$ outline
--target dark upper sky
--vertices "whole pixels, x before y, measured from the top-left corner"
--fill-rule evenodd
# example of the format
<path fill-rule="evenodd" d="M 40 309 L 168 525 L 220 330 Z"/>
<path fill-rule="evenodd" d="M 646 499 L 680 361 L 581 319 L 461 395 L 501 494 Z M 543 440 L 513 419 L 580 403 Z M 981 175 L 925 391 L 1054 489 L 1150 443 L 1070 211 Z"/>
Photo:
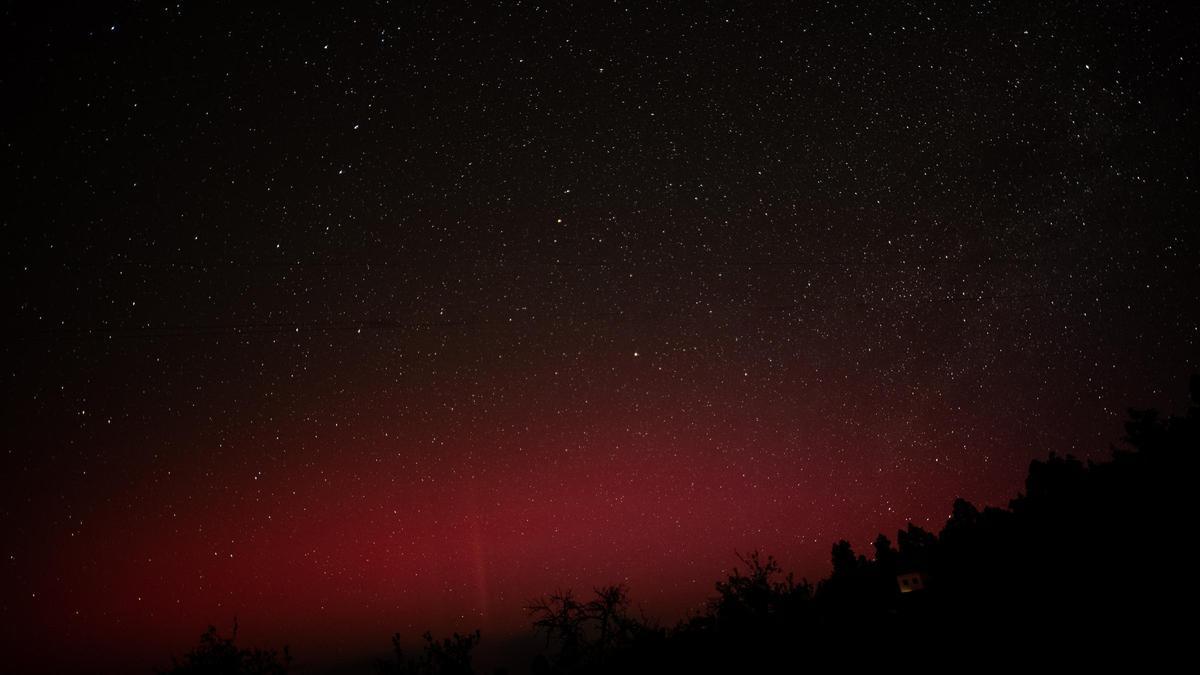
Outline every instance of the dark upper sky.
<path fill-rule="evenodd" d="M 762 548 L 810 579 L 824 575 L 830 543 L 844 536 L 859 546 L 910 521 L 939 530 L 954 496 L 1000 506 L 1018 490 L 1028 461 L 1051 450 L 1102 458 L 1128 405 L 1177 406 L 1200 357 L 1197 218 L 1199 18 L 1181 3 L 954 2 L 857 7 L 850 3 L 545 6 L 519 2 L 471 12 L 441 3 L 92 3 L 4 10 L 3 136 L 6 315 L 0 631 L 23 660 L 49 649 L 48 669 L 165 663 L 208 624 L 240 619 L 246 639 L 291 644 L 310 663 L 352 662 L 386 650 L 388 634 L 481 628 L 494 645 L 524 632 L 523 601 L 546 591 L 624 581 L 649 612 L 670 621 L 705 598 L 737 549 Z"/>

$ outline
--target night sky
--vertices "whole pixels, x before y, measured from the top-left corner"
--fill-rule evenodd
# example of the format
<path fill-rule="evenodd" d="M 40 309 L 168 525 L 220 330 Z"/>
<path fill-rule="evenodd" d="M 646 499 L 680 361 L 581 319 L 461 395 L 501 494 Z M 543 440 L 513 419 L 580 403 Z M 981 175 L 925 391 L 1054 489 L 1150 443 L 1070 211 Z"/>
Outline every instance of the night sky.
<path fill-rule="evenodd" d="M 442 3 L 9 3 L 3 11 L 4 339 L 0 636 L 20 667 L 53 671 L 168 665 L 212 622 L 228 630 L 236 616 L 247 644 L 290 645 L 308 666 L 361 663 L 387 651 L 389 635 L 480 629 L 490 658 L 530 633 L 522 607 L 536 594 L 624 582 L 648 614 L 669 624 L 706 599 L 740 552 L 758 547 L 813 581 L 827 573 L 830 544 L 845 537 L 858 549 L 910 522 L 939 531 L 955 497 L 1002 506 L 1019 491 L 1030 460 L 1054 451 L 1100 460 L 1119 439 L 1126 406 L 1181 408 L 1188 374 L 1200 369 L 1200 235 L 1197 231 L 1199 16 L 1184 3 L 952 2 L 673 5 L 516 3 L 469 11 Z"/>

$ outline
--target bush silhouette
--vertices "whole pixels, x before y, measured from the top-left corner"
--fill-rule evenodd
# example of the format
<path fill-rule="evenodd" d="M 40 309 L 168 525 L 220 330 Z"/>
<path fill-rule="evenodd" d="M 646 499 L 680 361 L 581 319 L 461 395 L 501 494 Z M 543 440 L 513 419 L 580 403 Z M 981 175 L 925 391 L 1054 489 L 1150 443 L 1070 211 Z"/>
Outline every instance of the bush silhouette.
<path fill-rule="evenodd" d="M 231 637 L 222 637 L 214 626 L 210 626 L 201 636 L 199 645 L 184 656 L 182 661 L 174 660 L 170 670 L 160 671 L 166 675 L 284 675 L 290 671 L 291 657 L 287 646 L 280 655 L 275 650 L 241 649 L 235 645 L 238 627 L 235 619 Z"/>
<path fill-rule="evenodd" d="M 429 631 L 423 634 L 424 645 L 422 655 L 416 658 L 407 658 L 401 646 L 401 635 L 397 633 L 393 635 L 392 642 L 395 661 L 380 661 L 377 665 L 377 671 L 384 675 L 472 675 L 474 671 L 472 665 L 472 653 L 480 639 L 480 632 L 477 630 L 466 635 L 455 633 L 450 637 L 437 641 Z"/>

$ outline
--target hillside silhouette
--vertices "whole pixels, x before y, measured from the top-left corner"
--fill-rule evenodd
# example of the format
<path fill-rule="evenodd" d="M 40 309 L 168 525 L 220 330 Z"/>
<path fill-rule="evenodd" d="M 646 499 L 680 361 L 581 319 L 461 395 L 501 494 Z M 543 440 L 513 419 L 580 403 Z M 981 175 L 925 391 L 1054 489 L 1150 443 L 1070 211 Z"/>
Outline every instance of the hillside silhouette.
<path fill-rule="evenodd" d="M 545 651 L 529 666 L 532 673 L 770 672 L 863 667 L 984 670 L 1009 665 L 1025 668 L 1129 665 L 1148 668 L 1166 664 L 1188 644 L 1184 614 L 1193 608 L 1193 574 L 1183 563 L 1190 560 L 1195 458 L 1200 448 L 1200 376 L 1190 380 L 1191 405 L 1183 415 L 1163 417 L 1153 410 L 1130 410 L 1123 446 L 1113 448 L 1111 460 L 1097 463 L 1054 454 L 1031 463 L 1023 491 L 1005 508 L 980 508 L 961 498 L 953 503 L 950 518 L 937 534 L 910 523 L 892 539 L 880 533 L 869 552 L 856 552 L 846 540 L 831 545 L 832 574 L 814 584 L 785 573 L 776 559 L 754 551 L 739 556 L 740 565 L 716 587 L 704 610 L 666 628 L 634 612 L 626 586 L 599 586 L 583 597 L 567 589 L 531 601 L 527 608 L 533 629 L 545 639 Z M 241 650 L 210 627 L 198 647 L 168 673 L 287 673 L 288 653 Z M 438 640 L 426 633 L 423 653 L 411 658 L 401 650 L 399 634 L 393 640 L 395 659 L 379 662 L 379 673 L 463 675 L 473 674 L 472 651 L 481 639 L 479 632 Z"/>

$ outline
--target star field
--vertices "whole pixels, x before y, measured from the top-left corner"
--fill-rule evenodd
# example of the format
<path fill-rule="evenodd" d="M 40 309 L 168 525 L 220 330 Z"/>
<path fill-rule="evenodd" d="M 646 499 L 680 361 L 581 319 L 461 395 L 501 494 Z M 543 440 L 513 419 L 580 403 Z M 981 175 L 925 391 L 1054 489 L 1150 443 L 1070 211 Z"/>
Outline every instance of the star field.
<path fill-rule="evenodd" d="M 407 3 L 148 3 L 4 9 L 6 339 L 3 454 L 0 460 L 4 643 L 33 664 L 34 651 L 57 653 L 49 671 L 164 664 L 209 623 L 227 626 L 236 615 L 248 640 L 291 644 L 314 664 L 364 660 L 387 649 L 390 633 L 479 629 L 493 645 L 526 634 L 525 600 L 554 589 L 626 582 L 648 613 L 669 623 L 702 602 L 737 550 L 763 549 L 811 580 L 826 574 L 830 543 L 844 537 L 859 547 L 910 522 L 939 530 L 955 497 L 1001 506 L 1017 493 L 1029 462 L 1050 451 L 1100 459 L 1120 436 L 1125 406 L 1173 408 L 1198 365 L 1197 16 L 1180 4 L 1050 2 L 1028 7 L 970 1 L 863 8 L 848 3 L 546 6 L 515 2 L 479 10 Z"/>

